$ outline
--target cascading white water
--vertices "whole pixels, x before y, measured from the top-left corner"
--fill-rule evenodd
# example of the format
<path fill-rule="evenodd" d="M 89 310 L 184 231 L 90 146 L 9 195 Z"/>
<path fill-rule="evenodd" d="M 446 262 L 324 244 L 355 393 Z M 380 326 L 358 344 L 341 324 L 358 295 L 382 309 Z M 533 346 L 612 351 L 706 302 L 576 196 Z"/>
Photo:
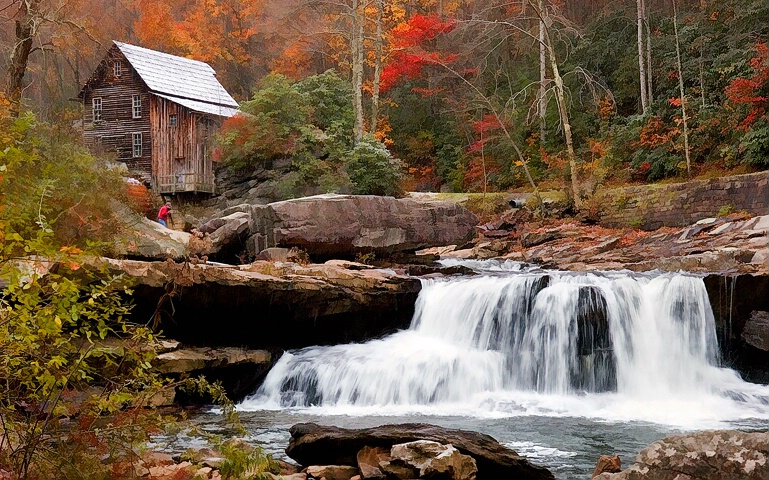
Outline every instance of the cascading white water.
<path fill-rule="evenodd" d="M 769 387 L 745 383 L 731 370 L 719 368 L 715 325 L 703 281 L 698 277 L 670 274 L 654 276 L 513 272 L 458 279 L 424 281 L 410 329 L 368 343 L 307 348 L 282 355 L 256 394 L 241 404 L 242 409 L 310 407 L 350 413 L 358 409 L 365 413 L 414 412 L 508 415 L 533 414 L 590 416 L 682 423 L 686 417 L 701 420 L 729 420 L 753 417 L 769 418 Z"/>

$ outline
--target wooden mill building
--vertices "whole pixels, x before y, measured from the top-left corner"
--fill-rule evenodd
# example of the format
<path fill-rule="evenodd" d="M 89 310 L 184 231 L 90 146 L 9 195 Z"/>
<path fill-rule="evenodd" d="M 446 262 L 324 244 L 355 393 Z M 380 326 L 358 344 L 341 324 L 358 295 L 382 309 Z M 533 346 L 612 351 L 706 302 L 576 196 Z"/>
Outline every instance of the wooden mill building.
<path fill-rule="evenodd" d="M 83 129 L 86 143 L 95 153 L 113 157 L 118 161 L 125 162 L 130 172 L 142 178 L 161 194 L 173 194 L 183 192 L 214 192 L 214 181 L 212 141 L 223 120 L 236 114 L 238 105 L 215 77 L 215 71 L 206 63 L 115 41 L 93 74 L 83 87 L 79 95 L 84 105 Z"/>

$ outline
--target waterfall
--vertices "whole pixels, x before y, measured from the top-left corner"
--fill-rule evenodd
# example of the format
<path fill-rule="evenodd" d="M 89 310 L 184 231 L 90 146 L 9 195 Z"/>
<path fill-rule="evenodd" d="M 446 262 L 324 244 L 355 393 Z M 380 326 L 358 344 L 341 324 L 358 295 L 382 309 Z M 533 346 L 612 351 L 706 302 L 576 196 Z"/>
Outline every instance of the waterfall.
<path fill-rule="evenodd" d="M 714 319 L 702 278 L 677 274 L 634 276 L 627 274 L 575 274 L 564 272 L 527 272 L 517 268 L 504 268 L 475 277 L 424 280 L 410 329 L 368 343 L 305 348 L 283 354 L 257 392 L 240 406 L 244 409 L 302 407 L 358 409 L 371 413 L 395 412 L 485 412 L 489 414 L 540 414 L 583 415 L 668 421 L 670 416 L 693 415 L 707 419 L 769 417 L 769 387 L 745 383 L 732 370 L 720 368 Z M 648 408 L 666 410 L 646 415 Z"/>

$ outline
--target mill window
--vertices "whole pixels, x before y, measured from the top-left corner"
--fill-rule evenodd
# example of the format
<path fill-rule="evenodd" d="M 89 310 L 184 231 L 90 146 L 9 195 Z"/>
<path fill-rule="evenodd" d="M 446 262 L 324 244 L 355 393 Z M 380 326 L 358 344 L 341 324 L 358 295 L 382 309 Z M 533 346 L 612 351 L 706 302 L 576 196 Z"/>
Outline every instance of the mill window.
<path fill-rule="evenodd" d="M 102 97 L 93 97 L 92 101 L 93 121 L 96 122 L 102 121 Z"/>
<path fill-rule="evenodd" d="M 141 95 L 132 95 L 132 108 L 133 118 L 141 118 L 142 109 L 141 108 Z"/>
<path fill-rule="evenodd" d="M 133 156 L 134 158 L 142 156 L 142 133 L 133 133 L 132 137 L 134 142 L 132 144 L 133 148 Z"/>
<path fill-rule="evenodd" d="M 120 77 L 122 74 L 122 66 L 120 62 L 116 61 L 113 65 L 113 72 L 115 77 Z"/>
<path fill-rule="evenodd" d="M 177 115 L 175 114 L 173 114 L 169 116 L 169 125 L 172 127 L 176 127 L 177 125 Z"/>

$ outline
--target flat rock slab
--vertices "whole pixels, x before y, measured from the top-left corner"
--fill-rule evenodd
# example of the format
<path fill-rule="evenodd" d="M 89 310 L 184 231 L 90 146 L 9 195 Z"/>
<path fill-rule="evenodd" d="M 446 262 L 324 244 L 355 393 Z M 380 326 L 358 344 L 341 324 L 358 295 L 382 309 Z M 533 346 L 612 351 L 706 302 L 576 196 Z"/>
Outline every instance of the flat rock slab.
<path fill-rule="evenodd" d="M 377 447 L 390 448 L 394 445 L 420 440 L 429 440 L 445 444 L 452 444 L 460 453 L 474 457 L 478 467 L 477 480 L 513 479 L 530 480 L 554 479 L 553 474 L 545 468 L 533 464 L 512 450 L 501 445 L 493 437 L 475 432 L 444 428 L 426 424 L 409 424 L 387 425 L 365 429 L 346 429 L 309 423 L 296 424 L 290 429 L 291 439 L 285 453 L 302 465 L 325 465 L 332 464 L 357 466 L 357 453 L 365 447 Z"/>

